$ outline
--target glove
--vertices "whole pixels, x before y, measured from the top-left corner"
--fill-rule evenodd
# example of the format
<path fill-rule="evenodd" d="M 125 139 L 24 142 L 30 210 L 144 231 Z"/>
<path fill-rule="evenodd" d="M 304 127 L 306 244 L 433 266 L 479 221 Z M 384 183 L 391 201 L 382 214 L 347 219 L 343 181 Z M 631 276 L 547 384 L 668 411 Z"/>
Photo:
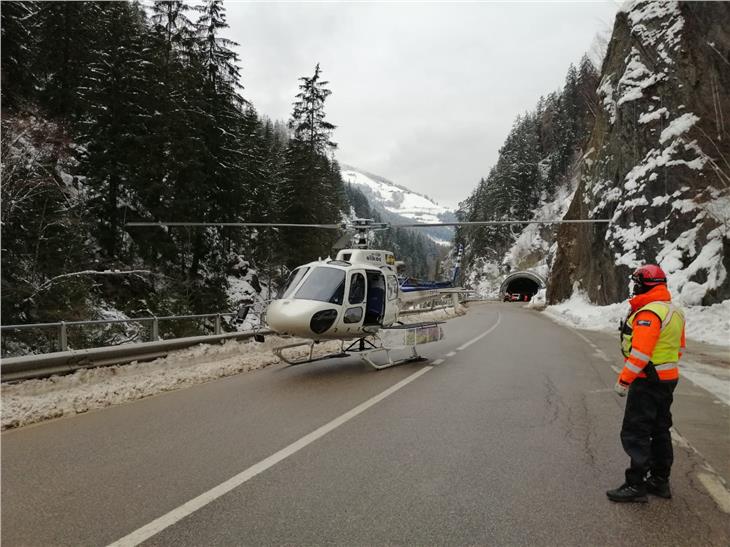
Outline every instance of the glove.
<path fill-rule="evenodd" d="M 625 397 L 627 394 L 629 389 L 629 385 L 625 383 L 620 380 L 618 380 L 614 387 L 614 391 L 621 397 Z"/>

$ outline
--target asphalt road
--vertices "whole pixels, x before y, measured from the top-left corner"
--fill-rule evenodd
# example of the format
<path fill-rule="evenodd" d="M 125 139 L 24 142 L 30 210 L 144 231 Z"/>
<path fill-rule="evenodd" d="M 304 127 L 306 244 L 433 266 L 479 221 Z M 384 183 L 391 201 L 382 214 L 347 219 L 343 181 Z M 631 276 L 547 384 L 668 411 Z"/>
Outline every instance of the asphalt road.
<path fill-rule="evenodd" d="M 730 545 L 730 520 L 717 477 L 727 472 L 730 413 L 709 394 L 684 380 L 676 392 L 675 423 L 682 437 L 675 451 L 672 500 L 651 499 L 649 504 L 612 504 L 604 491 L 621 483 L 626 462 L 618 437 L 624 402 L 613 394 L 616 343 L 603 335 L 574 332 L 519 304 L 472 305 L 468 315 L 448 322 L 446 340 L 420 348 L 429 361 L 376 372 L 353 358 L 289 368 L 277 366 L 106 409 L 6 432 L 2 436 L 2 545 L 107 545 L 124 537 L 151 545 L 382 545 Z M 146 527 L 166 515 L 151 534 Z"/>

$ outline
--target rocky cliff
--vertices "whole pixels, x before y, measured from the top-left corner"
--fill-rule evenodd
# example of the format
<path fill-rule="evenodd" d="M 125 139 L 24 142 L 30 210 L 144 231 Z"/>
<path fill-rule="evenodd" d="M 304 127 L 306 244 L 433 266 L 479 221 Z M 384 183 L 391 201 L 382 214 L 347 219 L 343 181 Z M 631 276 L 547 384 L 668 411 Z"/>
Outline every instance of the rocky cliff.
<path fill-rule="evenodd" d="M 576 286 L 583 288 L 594 302 L 601 304 L 619 301 L 628 295 L 627 281 L 632 269 L 645 262 L 657 262 L 668 272 L 671 290 L 686 304 L 709 304 L 730 298 L 730 93 L 730 2 L 648 2 L 643 0 L 629 3 L 618 13 L 602 69 L 598 91 L 601 104 L 580 168 L 579 184 L 565 218 L 611 218 L 610 225 L 563 225 L 558 234 L 558 246 L 549 281 L 548 300 L 553 303 L 567 298 Z"/>

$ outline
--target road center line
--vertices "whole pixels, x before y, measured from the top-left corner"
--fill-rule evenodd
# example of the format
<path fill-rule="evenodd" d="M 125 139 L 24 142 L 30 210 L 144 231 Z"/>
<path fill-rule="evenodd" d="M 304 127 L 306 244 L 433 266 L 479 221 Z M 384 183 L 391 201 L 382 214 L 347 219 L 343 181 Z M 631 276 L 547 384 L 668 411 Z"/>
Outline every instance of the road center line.
<path fill-rule="evenodd" d="M 454 351 L 452 351 L 446 354 L 445 353 L 445 357 L 449 358 L 454 356 L 457 353 Z"/>
<path fill-rule="evenodd" d="M 308 434 L 291 444 L 211 489 L 120 539 L 112 543 L 108 547 L 136 546 L 236 488 L 261 473 L 304 448 L 360 414 L 431 370 L 432 366 L 425 367 L 335 419 Z"/>
<path fill-rule="evenodd" d="M 489 334 L 497 328 L 501 321 L 501 313 L 498 312 L 498 315 L 496 323 L 486 331 L 481 334 L 473 339 L 458 347 L 457 346 L 457 351 L 461 351 L 465 349 L 478 341 Z"/>
<path fill-rule="evenodd" d="M 440 358 L 440 359 L 433 360 L 431 364 L 436 366 L 442 364 L 444 361 L 445 360 Z"/>

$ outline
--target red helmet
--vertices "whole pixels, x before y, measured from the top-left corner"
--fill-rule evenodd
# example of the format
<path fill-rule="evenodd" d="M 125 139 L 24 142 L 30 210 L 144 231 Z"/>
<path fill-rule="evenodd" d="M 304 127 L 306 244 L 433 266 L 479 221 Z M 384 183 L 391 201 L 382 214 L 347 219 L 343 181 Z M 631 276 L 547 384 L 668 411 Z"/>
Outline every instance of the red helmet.
<path fill-rule="evenodd" d="M 660 284 L 666 284 L 667 280 L 665 272 L 657 265 L 653 264 L 649 264 L 640 267 L 635 270 L 630 278 L 635 282 L 634 293 L 637 294 L 641 294 Z"/>

